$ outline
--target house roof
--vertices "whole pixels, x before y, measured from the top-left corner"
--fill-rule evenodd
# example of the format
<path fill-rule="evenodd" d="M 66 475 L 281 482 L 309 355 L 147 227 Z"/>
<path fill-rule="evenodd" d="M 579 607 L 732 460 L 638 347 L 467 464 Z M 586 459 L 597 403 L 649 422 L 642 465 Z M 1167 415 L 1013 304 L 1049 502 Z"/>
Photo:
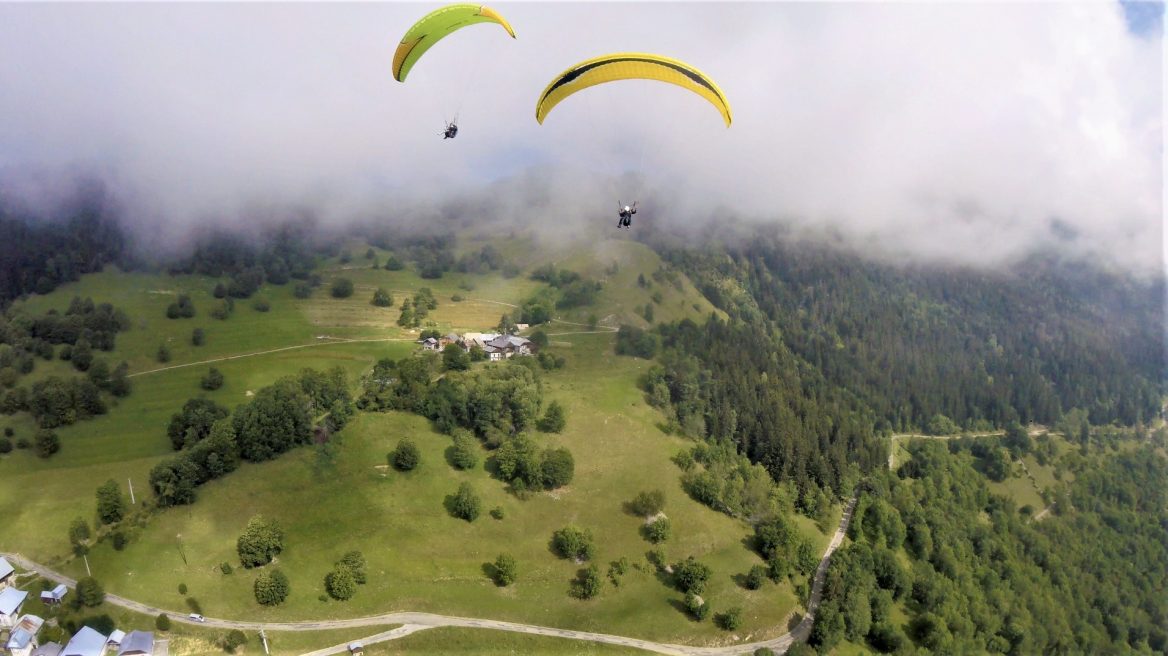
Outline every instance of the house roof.
<path fill-rule="evenodd" d="M 27 647 L 40 629 L 44 622 L 43 619 L 35 615 L 27 614 L 22 617 L 13 628 L 7 646 L 8 649 L 23 649 Z"/>
<path fill-rule="evenodd" d="M 105 636 L 90 627 L 86 626 L 80 629 L 70 640 L 62 651 L 60 656 L 102 656 L 105 649 L 107 640 Z"/>
<path fill-rule="evenodd" d="M 58 643 L 54 642 L 50 642 L 40 646 L 32 652 L 31 656 L 58 656 L 62 650 L 62 646 Z"/>
<path fill-rule="evenodd" d="M 42 591 L 39 597 L 43 600 L 47 600 L 60 601 L 64 597 L 68 590 L 67 586 L 63 584 L 60 584 L 50 591 Z"/>
<path fill-rule="evenodd" d="M 0 556 L 0 580 L 5 578 L 14 573 L 14 569 L 12 565 L 4 558 Z"/>
<path fill-rule="evenodd" d="M 114 630 L 110 635 L 107 642 L 117 644 L 121 644 L 124 639 L 126 635 L 124 631 L 118 630 Z"/>
<path fill-rule="evenodd" d="M 6 615 L 10 616 L 15 615 L 27 596 L 27 592 L 19 590 L 13 587 L 9 587 L 0 592 L 0 615 Z"/>
<path fill-rule="evenodd" d="M 121 646 L 118 652 L 118 656 L 122 656 L 125 654 L 152 654 L 153 650 L 154 637 L 152 632 L 139 631 L 135 630 L 127 634 L 121 643 Z"/>

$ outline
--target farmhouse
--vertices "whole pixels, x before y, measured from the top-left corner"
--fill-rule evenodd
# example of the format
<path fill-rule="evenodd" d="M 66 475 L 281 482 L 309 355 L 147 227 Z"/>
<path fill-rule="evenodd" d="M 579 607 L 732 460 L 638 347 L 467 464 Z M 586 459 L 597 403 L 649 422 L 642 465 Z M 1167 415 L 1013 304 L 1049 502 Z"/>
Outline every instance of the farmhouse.
<path fill-rule="evenodd" d="M 0 589 L 7 587 L 15 578 L 15 571 L 12 565 L 4 558 L 0 556 Z"/>
<path fill-rule="evenodd" d="M 441 347 L 439 341 L 435 338 L 429 337 L 420 341 L 423 349 L 433 351 L 440 351 Z"/>
<path fill-rule="evenodd" d="M 63 599 L 68 591 L 68 589 L 65 584 L 60 584 L 50 591 L 42 591 L 40 594 L 40 599 L 47 604 L 53 604 L 60 603 Z"/>
<path fill-rule="evenodd" d="M 30 656 L 59 656 L 62 650 L 62 645 L 55 642 L 49 642 L 33 650 Z"/>
<path fill-rule="evenodd" d="M 0 628 L 9 628 L 15 626 L 19 611 L 26 598 L 28 593 L 17 589 L 13 587 L 7 587 L 0 591 Z"/>
<path fill-rule="evenodd" d="M 135 630 L 125 635 L 116 656 L 151 656 L 153 653 L 154 637 L 152 632 L 139 631 Z"/>
<path fill-rule="evenodd" d="M 61 652 L 59 656 L 103 656 L 107 641 L 106 636 L 85 625 L 70 640 Z"/>
<path fill-rule="evenodd" d="M 34 615 L 24 615 L 13 627 L 6 645 L 12 656 L 30 656 L 37 647 L 36 635 L 44 623 L 43 619 Z"/>

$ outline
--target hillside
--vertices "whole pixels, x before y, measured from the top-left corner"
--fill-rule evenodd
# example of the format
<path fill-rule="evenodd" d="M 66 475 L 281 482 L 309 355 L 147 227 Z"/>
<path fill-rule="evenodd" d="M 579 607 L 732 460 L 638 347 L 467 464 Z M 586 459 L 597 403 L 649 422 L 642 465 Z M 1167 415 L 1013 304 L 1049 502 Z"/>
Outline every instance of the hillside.
<path fill-rule="evenodd" d="M 681 472 L 670 458 L 693 442 L 660 432 L 660 412 L 646 405 L 636 383 L 650 363 L 612 354 L 612 332 L 552 323 L 547 329 L 566 366 L 542 375 L 545 399 L 559 401 L 566 408 L 567 428 L 561 435 L 535 434 L 542 445 L 567 447 L 575 458 L 575 478 L 569 486 L 521 501 L 483 467 L 491 453 L 484 451 L 475 470 L 460 473 L 446 462 L 450 440 L 419 416 L 401 412 L 359 413 L 334 439 L 335 452 L 309 446 L 262 465 L 245 463 L 237 471 L 200 487 L 195 504 L 136 515 L 124 550 L 115 550 L 108 538 L 90 547 L 87 564 L 110 592 L 179 612 L 194 600 L 206 616 L 283 620 L 351 617 L 397 610 L 423 610 L 607 632 L 673 642 L 720 643 L 727 635 L 711 622 L 692 622 L 681 608 L 682 595 L 645 558 L 653 546 L 640 535 L 641 519 L 622 509 L 639 491 L 664 490 L 673 537 L 661 546 L 668 563 L 694 555 L 715 573 L 703 595 L 715 610 L 743 607 L 741 638 L 762 639 L 785 631 L 785 619 L 799 604 L 789 581 L 751 592 L 737 581 L 761 559 L 749 548 L 750 525 L 695 502 L 681 488 Z M 257 390 L 301 369 L 341 366 L 354 386 L 379 358 L 400 359 L 415 351 L 417 334 L 396 325 L 401 299 L 427 286 L 439 302 L 428 318 L 439 331 L 489 330 L 501 315 L 544 286 L 525 275 L 507 278 L 498 273 L 452 274 L 425 281 L 409 270 L 385 271 L 358 257 L 344 263 L 335 257 L 321 263 L 322 284 L 307 300 L 294 297 L 292 286 L 265 285 L 224 320 L 210 319 L 215 279 L 206 276 L 127 273 L 110 270 L 17 303 L 11 311 L 31 315 L 66 308 L 75 295 L 110 303 L 129 314 L 132 325 L 106 357 L 129 362 L 133 391 L 101 416 L 57 429 L 62 450 L 46 460 L 20 449 L 0 458 L 0 511 L 6 518 L 2 548 L 54 565 L 73 576 L 84 576 L 86 565 L 70 554 L 67 527 L 78 516 L 93 524 L 94 491 L 103 481 L 132 482 L 139 505 L 152 503 L 147 480 L 152 468 L 172 454 L 166 423 L 187 399 L 203 396 L 229 408 L 247 402 Z M 592 262 L 582 253 L 559 262 L 605 282 L 592 312 L 603 312 L 608 324 L 635 319 L 630 307 L 650 303 L 660 289 L 662 319 L 699 318 L 712 309 L 683 276 L 639 287 L 638 276 L 651 279 L 663 264 L 644 246 L 625 242 L 605 247 L 613 259 Z M 250 516 L 257 514 L 279 521 L 288 538 L 277 563 L 290 577 L 292 593 L 285 605 L 258 607 L 251 591 L 256 574 L 239 567 L 234 545 Z M 606 579 L 600 598 L 580 602 L 567 594 L 580 567 L 549 552 L 552 531 L 574 523 L 594 533 L 601 574 L 622 557 L 630 564 L 618 588 Z M 371 578 L 349 602 L 324 601 L 324 576 L 343 552 L 363 551 Z M 453 518 L 442 507 L 461 482 L 469 482 L 482 497 L 484 514 L 472 524 Z M 386 468 L 386 454 L 405 436 L 419 444 L 422 466 L 405 474 Z M 483 571 L 501 551 L 511 553 L 519 563 L 518 583 L 499 589 Z M 194 319 L 166 319 L 166 308 L 179 293 L 188 294 L 197 311 Z M 39 362 L 28 380 L 72 373 L 68 362 Z M 26 412 L 0 418 L 20 438 L 35 430 Z M 225 385 L 212 393 L 199 389 L 199 381 L 212 365 L 224 375 Z M 353 296 L 335 300 L 327 290 L 340 276 L 354 281 Z M 808 519 L 794 520 L 820 551 L 827 538 Z M 376 308 L 368 300 L 378 286 L 391 292 L 396 307 Z M 157 362 L 155 355 L 164 342 L 172 353 L 168 363 Z M 205 345 L 190 344 L 195 326 L 205 329 Z M 225 576 L 218 570 L 220 562 L 236 563 L 235 573 Z M 255 297 L 269 301 L 270 311 L 254 310 Z M 502 521 L 486 515 L 496 505 L 504 510 Z M 389 252 L 375 250 L 375 259 L 385 262 Z M 570 313 L 565 321 L 588 319 Z"/>

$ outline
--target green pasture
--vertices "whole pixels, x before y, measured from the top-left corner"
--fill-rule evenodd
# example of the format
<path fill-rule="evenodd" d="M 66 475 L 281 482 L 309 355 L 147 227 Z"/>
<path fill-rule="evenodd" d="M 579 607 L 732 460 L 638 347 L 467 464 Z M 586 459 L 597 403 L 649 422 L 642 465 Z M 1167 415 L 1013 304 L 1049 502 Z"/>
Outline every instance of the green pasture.
<path fill-rule="evenodd" d="M 480 629 L 441 627 L 422 631 L 394 640 L 366 646 L 364 651 L 367 656 L 408 656 L 473 654 L 477 656 L 512 656 L 520 654 L 539 654 L 547 656 L 645 656 L 651 652 L 632 648 L 559 638 Z"/>

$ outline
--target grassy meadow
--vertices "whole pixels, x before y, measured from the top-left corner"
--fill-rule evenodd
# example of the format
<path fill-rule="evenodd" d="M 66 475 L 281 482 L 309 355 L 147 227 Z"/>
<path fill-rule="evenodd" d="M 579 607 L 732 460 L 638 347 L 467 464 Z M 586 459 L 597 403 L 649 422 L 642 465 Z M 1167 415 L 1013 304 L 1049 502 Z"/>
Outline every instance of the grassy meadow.
<path fill-rule="evenodd" d="M 709 621 L 693 622 L 681 610 L 682 597 L 645 560 L 652 546 L 639 535 L 642 520 L 625 512 L 622 505 L 642 490 L 663 489 L 674 536 L 662 546 L 670 562 L 694 555 L 714 570 L 704 596 L 716 613 L 738 605 L 744 609 L 738 640 L 758 640 L 781 634 L 798 602 L 787 583 L 750 592 L 736 581 L 762 559 L 747 548 L 751 526 L 693 502 L 680 487 L 680 472 L 669 458 L 691 442 L 659 431 L 660 414 L 645 404 L 635 382 L 650 363 L 613 354 L 611 333 L 558 335 L 554 350 L 568 358 L 566 368 L 542 375 L 546 401 L 558 400 L 567 408 L 567 429 L 560 435 L 535 434 L 540 445 L 568 447 L 575 458 L 575 478 L 568 487 L 519 500 L 488 472 L 486 449 L 474 471 L 457 471 L 446 462 L 450 437 L 434 432 L 426 419 L 406 413 L 359 413 L 340 434 L 335 457 L 325 457 L 317 447 L 303 447 L 272 462 L 242 465 L 236 472 L 200 487 L 196 504 L 158 512 L 130 530 L 130 543 L 119 553 L 106 542 L 94 546 L 87 559 L 108 592 L 185 614 L 192 597 L 208 617 L 284 621 L 355 617 L 409 610 L 482 617 L 678 642 L 725 645 L 734 639 Z M 148 496 L 149 469 L 172 453 L 165 431 L 170 416 L 189 398 L 205 395 L 233 409 L 255 390 L 302 368 L 344 367 L 353 382 L 379 358 L 401 358 L 416 349 L 415 336 L 396 327 L 400 299 L 424 286 L 432 289 L 440 304 L 430 317 L 441 330 L 489 330 L 503 313 L 540 286 L 526 277 L 448 274 L 440 280 L 422 280 L 410 271 L 374 270 L 360 254 L 349 263 L 327 262 L 321 269 L 325 284 L 308 299 L 294 299 L 290 287 L 265 286 L 258 295 L 271 301 L 271 312 L 259 313 L 244 299 L 226 322 L 210 319 L 212 279 L 103 272 L 21 304 L 31 312 L 65 308 L 74 294 L 112 303 L 130 313 L 135 327 L 119 336 L 111 361 L 129 360 L 135 391 L 104 416 L 61 429 L 62 451 L 45 461 L 24 450 L 0 457 L 0 548 L 57 566 L 72 576 L 84 575 L 84 565 L 70 556 L 66 526 L 77 515 L 94 521 L 94 489 L 106 480 L 132 481 L 140 502 Z M 637 273 L 650 277 L 661 262 L 641 245 L 624 242 L 605 247 L 622 255 L 596 306 L 627 321 L 632 308 L 667 286 L 658 319 L 701 318 L 713 310 L 686 280 L 640 288 Z M 254 514 L 278 520 L 286 532 L 285 549 L 276 562 L 291 579 L 291 596 L 277 608 L 260 607 L 251 592 L 256 573 L 239 567 L 234 542 Z M 568 597 L 569 584 L 581 566 L 555 557 L 549 547 L 551 533 L 571 522 L 594 532 L 601 573 L 622 556 L 632 565 L 617 588 L 606 578 L 600 597 L 585 602 Z M 353 548 L 365 553 L 370 581 L 348 602 L 322 601 L 324 577 L 339 557 Z M 483 512 L 473 524 L 449 516 L 443 504 L 462 482 L 469 482 L 482 498 Z M 452 630 L 408 637 L 424 654 L 478 643 L 483 632 Z M 388 469 L 386 455 L 405 436 L 420 446 L 422 465 L 408 474 Z M 506 551 L 520 564 L 517 583 L 500 589 L 487 577 L 487 564 Z M 167 320 L 164 311 L 179 290 L 191 294 L 199 313 L 195 319 Z M 528 639 L 549 646 L 554 639 L 507 636 L 481 643 L 499 652 L 525 651 Z M 244 355 L 212 363 L 227 379 L 222 389 L 205 393 L 197 384 L 212 360 Z M 327 285 L 341 274 L 355 281 L 356 291 L 350 299 L 331 299 Z M 395 308 L 376 308 L 368 302 L 376 286 L 392 290 Z M 34 430 L 24 414 L 0 419 L 26 437 Z M 552 653 L 623 653 L 613 649 L 572 644 Z M 798 517 L 799 526 L 822 548 L 829 538 Z M 207 330 L 206 346 L 190 346 L 190 331 L 197 325 Z M 162 365 L 153 356 L 164 340 L 174 357 Z M 39 361 L 34 376 L 69 365 Z M 501 521 L 487 514 L 495 505 L 505 510 Z M 236 567 L 230 576 L 219 571 L 221 561 Z M 587 258 L 566 267 L 584 270 Z"/>

